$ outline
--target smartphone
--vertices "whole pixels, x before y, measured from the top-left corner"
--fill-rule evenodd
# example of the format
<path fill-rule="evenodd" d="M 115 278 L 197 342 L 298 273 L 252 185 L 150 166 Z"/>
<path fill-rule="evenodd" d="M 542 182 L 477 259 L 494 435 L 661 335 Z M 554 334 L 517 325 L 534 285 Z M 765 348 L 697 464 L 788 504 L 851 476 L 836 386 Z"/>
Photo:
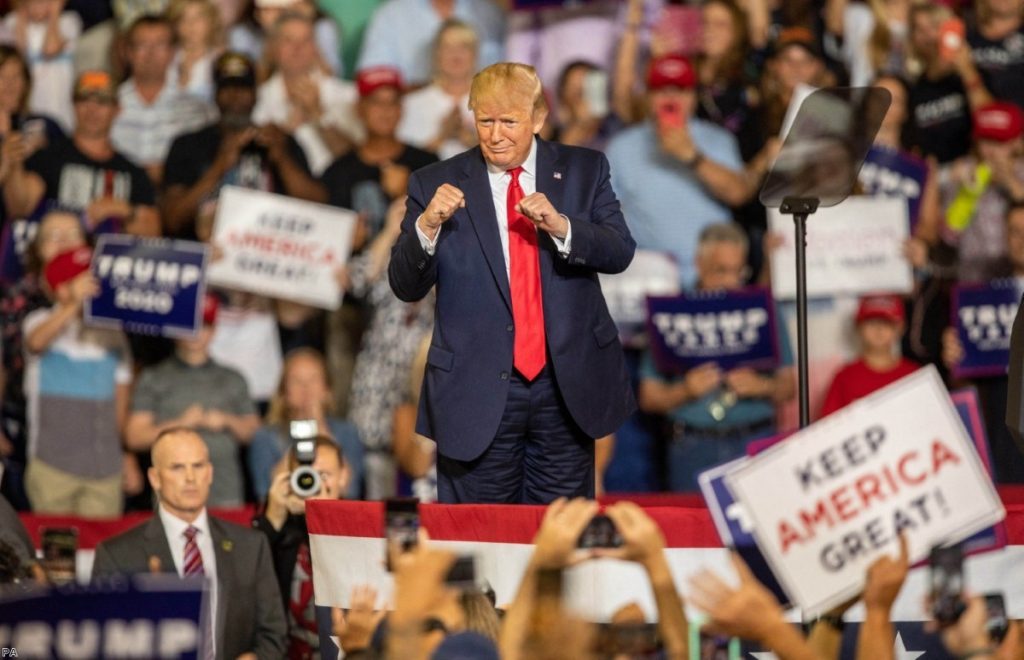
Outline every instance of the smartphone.
<path fill-rule="evenodd" d="M 966 608 L 963 598 L 964 583 L 963 568 L 963 553 L 962 546 L 958 545 L 943 547 L 938 546 L 933 548 L 930 555 L 930 596 L 932 604 L 932 616 L 942 626 L 951 625 L 957 621 Z"/>
<path fill-rule="evenodd" d="M 76 577 L 76 556 L 79 543 L 78 530 L 72 527 L 47 527 L 42 529 L 41 547 L 42 545 L 43 558 L 41 563 L 49 581 L 54 584 L 66 584 L 74 581 Z"/>
<path fill-rule="evenodd" d="M 599 657 L 610 657 L 627 656 L 632 660 L 660 657 L 663 646 L 657 632 L 657 624 L 641 623 L 606 623 L 599 625 L 595 639 L 596 646 L 594 650 Z"/>
<path fill-rule="evenodd" d="M 622 546 L 622 539 L 610 518 L 603 514 L 597 514 L 588 524 L 579 537 L 576 547 L 585 549 L 592 548 L 616 548 Z"/>
<path fill-rule="evenodd" d="M 682 108 L 678 103 L 670 100 L 663 100 L 659 103 L 657 103 L 654 109 L 656 122 L 659 130 L 663 131 L 681 128 L 685 125 L 685 119 Z"/>
<path fill-rule="evenodd" d="M 986 608 L 986 629 L 991 640 L 997 644 L 1001 643 L 1005 637 L 1008 631 L 1008 620 L 1006 612 L 1004 597 L 1002 593 L 989 593 L 984 596 Z"/>
<path fill-rule="evenodd" d="M 475 555 L 459 555 L 449 570 L 445 582 L 449 586 L 464 591 L 474 591 L 479 590 L 479 584 L 477 578 L 477 563 Z"/>
<path fill-rule="evenodd" d="M 699 656 L 700 660 L 732 660 L 740 658 L 740 640 L 737 638 L 710 634 L 700 630 L 698 641 Z"/>
<path fill-rule="evenodd" d="M 610 111 L 608 97 L 608 75 L 602 70 L 596 69 L 586 73 L 583 82 L 582 93 L 592 116 L 597 117 L 606 117 Z"/>
<path fill-rule="evenodd" d="M 47 141 L 45 120 L 38 118 L 32 118 L 24 121 L 21 127 L 24 142 L 29 153 L 33 153 L 46 145 Z"/>
<path fill-rule="evenodd" d="M 944 21 L 940 27 L 939 32 L 939 58 L 945 61 L 952 61 L 955 54 L 961 47 L 965 38 L 965 24 L 959 18 L 953 17 Z"/>
<path fill-rule="evenodd" d="M 417 546 L 420 523 L 420 517 L 418 509 L 419 500 L 415 498 L 390 498 L 385 501 L 385 530 L 387 565 L 387 570 L 392 572 L 389 549 L 396 544 L 402 553 L 410 551 Z"/>
<path fill-rule="evenodd" d="M 290 422 L 289 429 L 290 436 L 294 440 L 306 440 L 316 438 L 318 434 L 318 424 L 316 420 L 310 419 L 304 420 L 294 420 Z"/>

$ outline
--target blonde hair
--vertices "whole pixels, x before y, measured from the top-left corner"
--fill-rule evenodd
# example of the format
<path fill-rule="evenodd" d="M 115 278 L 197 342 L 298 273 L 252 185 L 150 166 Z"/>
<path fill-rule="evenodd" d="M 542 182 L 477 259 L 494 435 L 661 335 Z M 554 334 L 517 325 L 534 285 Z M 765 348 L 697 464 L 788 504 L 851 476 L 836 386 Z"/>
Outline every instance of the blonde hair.
<path fill-rule="evenodd" d="M 547 112 L 547 106 L 540 79 L 534 67 L 526 64 L 511 62 L 501 62 L 489 66 L 477 73 L 472 80 L 468 105 L 471 110 L 475 110 L 480 103 L 487 99 L 501 98 L 508 99 L 514 96 L 528 98 L 534 115 L 540 112 Z"/>
<path fill-rule="evenodd" d="M 324 356 L 318 351 L 311 348 L 304 347 L 291 350 L 285 356 L 279 385 L 269 404 L 266 416 L 266 423 L 273 425 L 284 425 L 291 421 L 291 418 L 285 398 L 285 385 L 289 368 L 294 361 L 301 358 L 311 359 L 317 363 L 324 375 L 326 390 L 330 393 L 332 389 L 330 375 Z M 328 396 L 324 402 L 324 413 L 329 416 L 333 411 L 333 398 Z"/>
<path fill-rule="evenodd" d="M 219 11 L 210 0 L 173 0 L 166 10 L 165 16 L 172 25 L 177 41 L 177 26 L 182 17 L 187 6 L 193 4 L 200 6 L 210 27 L 207 42 L 207 48 L 217 48 L 225 45 L 225 33 Z"/>

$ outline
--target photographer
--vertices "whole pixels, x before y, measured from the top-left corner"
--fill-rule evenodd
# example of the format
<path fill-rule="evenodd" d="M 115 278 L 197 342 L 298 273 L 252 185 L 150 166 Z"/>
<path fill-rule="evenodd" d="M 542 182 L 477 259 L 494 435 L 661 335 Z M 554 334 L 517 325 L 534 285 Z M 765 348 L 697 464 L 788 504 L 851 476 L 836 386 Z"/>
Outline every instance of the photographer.
<path fill-rule="evenodd" d="M 308 657 L 322 648 L 334 648 L 326 640 L 331 628 L 330 608 L 315 607 L 313 599 L 313 576 L 305 514 L 306 499 L 339 499 L 345 493 L 350 476 L 349 468 L 340 447 L 328 437 L 317 436 L 308 440 L 311 446 L 299 452 L 294 444 L 283 460 L 275 468 L 264 513 L 253 520 L 253 526 L 265 534 L 270 544 L 273 563 L 283 598 L 289 629 L 289 657 Z M 319 490 L 305 498 L 296 493 L 292 478 L 299 466 L 310 468 L 320 477 Z"/>
<path fill-rule="evenodd" d="M 202 204 L 217 197 L 222 186 L 229 184 L 321 202 L 327 201 L 325 190 L 311 177 L 301 146 L 274 125 L 254 126 L 251 117 L 256 101 L 256 77 L 252 62 L 242 54 L 227 51 L 214 62 L 215 99 L 220 115 L 219 122 L 177 138 L 171 146 L 164 169 L 163 212 L 166 233 L 173 236 L 194 237 L 195 219 Z"/>

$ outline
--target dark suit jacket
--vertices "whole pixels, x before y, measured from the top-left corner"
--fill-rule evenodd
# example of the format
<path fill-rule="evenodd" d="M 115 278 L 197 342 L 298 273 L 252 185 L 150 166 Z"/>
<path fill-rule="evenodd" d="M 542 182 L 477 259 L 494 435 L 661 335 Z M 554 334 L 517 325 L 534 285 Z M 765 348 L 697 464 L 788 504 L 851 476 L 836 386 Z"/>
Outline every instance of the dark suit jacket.
<path fill-rule="evenodd" d="M 402 301 L 418 301 L 436 284 L 436 313 L 416 431 L 437 441 L 441 454 L 465 462 L 479 457 L 492 442 L 504 411 L 512 370 L 514 331 L 508 280 L 486 166 L 478 147 L 450 159 L 421 169 L 410 176 L 406 215 L 388 267 L 392 290 Z M 536 187 L 572 223 L 571 253 L 562 257 L 548 234 L 539 231 L 539 250 L 547 349 L 556 382 L 574 422 L 593 439 L 614 432 L 636 407 L 616 327 L 608 313 L 596 273 L 619 273 L 628 266 L 636 249 L 610 184 L 608 161 L 600 152 L 537 140 Z M 422 248 L 414 224 L 443 182 L 457 186 L 465 195 L 466 208 L 458 210 L 441 228 L 433 257 Z"/>
<path fill-rule="evenodd" d="M 215 551 L 218 588 L 216 629 L 217 633 L 216 658 L 233 659 L 244 652 L 255 652 L 258 657 L 277 660 L 287 655 L 287 625 L 267 541 L 261 533 L 208 516 L 210 531 Z M 92 578 L 105 575 L 145 573 L 149 571 L 149 557 L 157 557 L 164 572 L 175 573 L 175 566 L 160 517 L 155 514 L 151 519 L 121 534 L 101 542 L 96 548 Z"/>

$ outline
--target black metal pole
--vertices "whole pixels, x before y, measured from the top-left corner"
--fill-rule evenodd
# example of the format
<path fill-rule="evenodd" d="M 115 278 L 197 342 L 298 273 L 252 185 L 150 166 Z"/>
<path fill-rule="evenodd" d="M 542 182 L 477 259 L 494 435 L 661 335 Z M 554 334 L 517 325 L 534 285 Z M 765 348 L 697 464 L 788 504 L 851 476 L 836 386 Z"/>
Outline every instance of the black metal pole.
<path fill-rule="evenodd" d="M 809 388 L 807 306 L 806 245 L 806 226 L 808 213 L 800 212 L 794 212 L 796 257 L 797 317 L 798 364 L 799 403 L 800 429 L 809 425 Z"/>

